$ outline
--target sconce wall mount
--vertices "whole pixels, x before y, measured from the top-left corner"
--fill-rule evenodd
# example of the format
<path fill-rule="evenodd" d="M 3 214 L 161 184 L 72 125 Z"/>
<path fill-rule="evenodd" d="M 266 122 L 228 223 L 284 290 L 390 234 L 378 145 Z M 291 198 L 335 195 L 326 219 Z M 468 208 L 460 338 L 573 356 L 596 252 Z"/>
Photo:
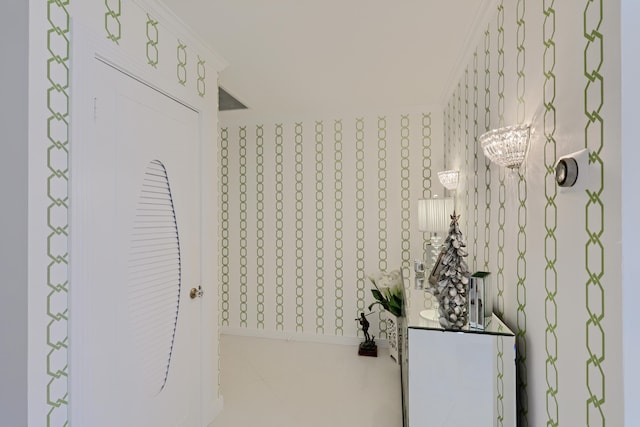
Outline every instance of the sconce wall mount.
<path fill-rule="evenodd" d="M 588 184 L 589 156 L 589 149 L 582 149 L 582 150 L 562 156 L 557 161 L 555 169 L 555 174 L 556 182 L 562 192 L 570 189 L 580 191 L 586 189 Z"/>

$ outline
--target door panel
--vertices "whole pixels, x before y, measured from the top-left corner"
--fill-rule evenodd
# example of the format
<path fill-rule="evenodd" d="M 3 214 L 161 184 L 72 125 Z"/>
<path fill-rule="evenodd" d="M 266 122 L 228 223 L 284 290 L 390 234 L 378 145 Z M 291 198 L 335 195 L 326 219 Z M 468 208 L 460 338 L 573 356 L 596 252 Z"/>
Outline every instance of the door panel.
<path fill-rule="evenodd" d="M 201 300 L 189 298 L 190 289 L 198 286 L 200 267 L 200 224 L 199 117 L 197 112 L 99 60 L 95 60 L 95 132 L 87 142 L 85 197 L 81 201 L 88 226 L 80 242 L 88 264 L 85 275 L 87 314 L 79 321 L 84 323 L 85 360 L 81 369 L 90 383 L 82 387 L 92 395 L 81 400 L 91 407 L 83 413 L 88 426 L 200 426 Z"/>

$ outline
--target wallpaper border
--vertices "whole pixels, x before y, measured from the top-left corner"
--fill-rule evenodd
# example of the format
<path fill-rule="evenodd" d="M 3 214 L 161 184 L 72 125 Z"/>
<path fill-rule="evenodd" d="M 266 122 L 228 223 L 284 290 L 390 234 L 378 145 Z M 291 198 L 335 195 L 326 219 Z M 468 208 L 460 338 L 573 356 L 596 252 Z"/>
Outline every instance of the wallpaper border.
<path fill-rule="evenodd" d="M 527 356 L 527 288 L 526 284 L 527 270 L 527 193 L 526 164 L 517 172 L 518 184 L 517 194 L 518 198 L 517 219 L 517 253 L 516 272 L 517 276 L 516 297 L 517 301 L 516 322 L 517 330 L 516 335 L 518 379 L 518 398 L 519 402 L 518 409 L 520 425 L 525 426 L 529 425 L 528 415 L 529 409 Z M 518 0 L 516 6 L 516 22 L 517 28 L 516 32 L 517 100 L 517 124 L 522 124 L 525 118 L 526 106 L 525 98 L 526 88 L 525 70 L 526 56 L 525 40 L 526 28 L 525 11 L 526 0 Z"/>
<path fill-rule="evenodd" d="M 47 256 L 50 262 L 47 267 L 47 316 L 49 320 L 46 333 L 48 352 L 46 358 L 46 371 L 49 378 L 46 391 L 48 411 L 47 416 L 47 426 L 68 425 L 69 386 L 68 381 L 68 330 L 69 252 L 69 224 L 68 220 L 69 198 L 69 163 L 70 105 L 69 101 L 70 85 L 70 30 L 69 1 L 55 0 L 47 0 L 47 50 L 49 56 L 47 60 L 47 109 L 51 115 L 46 119 L 47 139 L 47 195 L 49 203 L 47 210 Z"/>
<path fill-rule="evenodd" d="M 587 318 L 585 328 L 586 349 L 589 357 L 586 361 L 586 385 L 588 396 L 586 403 L 586 418 L 588 427 L 599 425 L 604 427 L 606 423 L 606 415 L 603 407 L 606 401 L 605 387 L 606 377 L 603 365 L 605 361 L 605 333 L 602 325 L 605 315 L 605 292 L 602 280 L 604 276 L 605 249 L 601 239 L 604 233 L 605 209 L 602 198 L 605 183 L 604 174 L 605 165 L 601 154 L 604 147 L 604 118 L 601 113 L 604 105 L 604 77 L 602 71 L 604 51 L 604 36 L 600 29 L 603 19 L 603 0 L 587 0 L 585 4 L 584 17 L 584 36 L 586 44 L 584 51 L 584 66 L 585 88 L 584 93 L 585 135 L 585 148 L 589 149 L 589 164 L 593 171 L 599 171 L 592 174 L 600 178 L 586 191 L 588 198 L 585 208 L 585 219 L 587 238 L 585 246 L 585 268 L 588 278 L 585 286 Z"/>
<path fill-rule="evenodd" d="M 546 368 L 545 377 L 547 385 L 546 398 L 547 427 L 555 427 L 559 426 L 559 411 L 557 395 L 559 391 L 558 370 L 558 340 L 556 332 L 558 325 L 558 307 L 556 299 L 558 288 L 558 274 L 556 266 L 557 258 L 557 243 L 556 231 L 558 224 L 558 209 L 556 203 L 556 199 L 558 192 L 555 179 L 555 166 L 557 159 L 555 134 L 556 128 L 556 110 L 555 106 L 556 90 L 555 70 L 556 48 L 554 38 L 556 30 L 555 20 L 554 0 L 552 0 L 544 10 L 543 39 L 544 49 L 542 61 L 544 77 L 543 96 L 543 104 L 545 109 L 543 117 L 543 126 L 545 137 L 544 151 L 545 175 L 545 198 L 546 202 L 544 211 L 545 231 L 544 253 L 546 262 L 545 271 L 545 320 L 546 324 L 545 333 Z"/>

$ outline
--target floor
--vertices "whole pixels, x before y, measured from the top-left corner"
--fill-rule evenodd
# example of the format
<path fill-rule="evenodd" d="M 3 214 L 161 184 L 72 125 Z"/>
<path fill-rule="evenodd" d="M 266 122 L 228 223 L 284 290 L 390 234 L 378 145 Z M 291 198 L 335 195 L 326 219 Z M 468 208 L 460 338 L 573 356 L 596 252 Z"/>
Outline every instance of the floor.
<path fill-rule="evenodd" d="M 357 346 L 349 345 L 315 343 L 223 335 L 221 339 L 221 379 L 224 402 L 224 410 L 211 427 L 242 427 L 249 426 L 272 427 L 402 427 L 400 376 L 400 368 L 389 356 L 388 349 L 380 347 L 378 357 L 357 356 Z"/>

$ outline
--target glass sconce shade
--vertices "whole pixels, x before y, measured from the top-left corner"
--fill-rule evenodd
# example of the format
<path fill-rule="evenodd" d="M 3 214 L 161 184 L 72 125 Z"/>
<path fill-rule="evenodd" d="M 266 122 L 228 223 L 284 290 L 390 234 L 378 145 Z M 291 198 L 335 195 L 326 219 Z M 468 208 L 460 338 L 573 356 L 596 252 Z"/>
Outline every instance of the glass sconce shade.
<path fill-rule="evenodd" d="M 439 233 L 443 233 L 448 230 L 451 221 L 450 216 L 453 212 L 454 208 L 454 203 L 452 198 L 433 198 L 431 199 L 423 199 L 418 201 L 418 220 L 419 230 L 424 232 Z"/>
<path fill-rule="evenodd" d="M 459 179 L 459 170 L 446 170 L 438 172 L 438 176 L 439 180 L 444 187 L 449 190 L 455 190 L 457 187 Z"/>
<path fill-rule="evenodd" d="M 484 154 L 493 162 L 501 166 L 513 169 L 519 168 L 525 158 L 528 148 L 530 136 L 530 127 L 527 125 L 518 125 L 495 129 L 485 133 L 479 137 L 479 141 L 483 149 Z"/>

